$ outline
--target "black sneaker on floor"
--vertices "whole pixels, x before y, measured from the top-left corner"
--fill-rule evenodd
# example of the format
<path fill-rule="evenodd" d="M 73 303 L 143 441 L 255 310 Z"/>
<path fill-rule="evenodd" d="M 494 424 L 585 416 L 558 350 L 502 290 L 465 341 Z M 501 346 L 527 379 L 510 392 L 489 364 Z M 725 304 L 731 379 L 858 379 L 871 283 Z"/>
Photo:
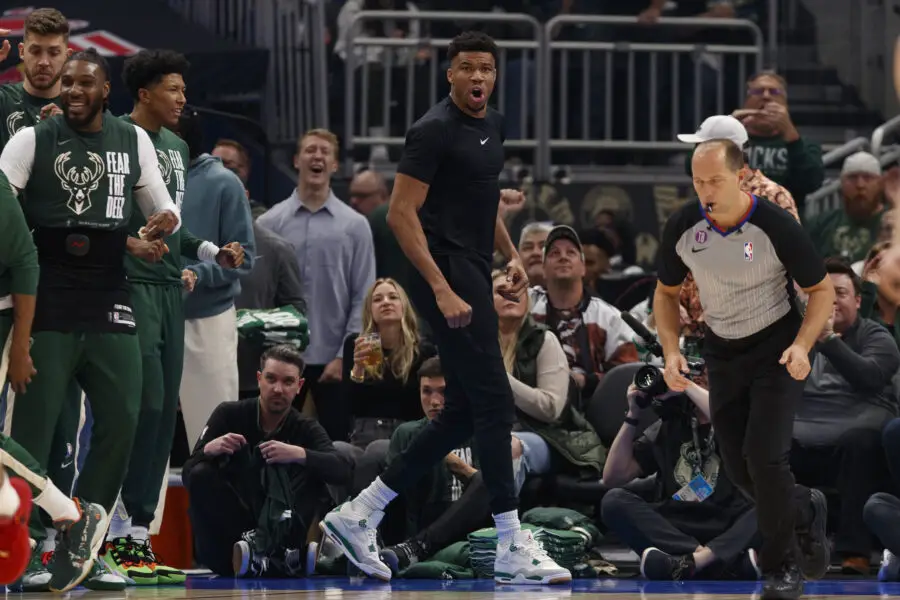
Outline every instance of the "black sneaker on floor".
<path fill-rule="evenodd" d="M 643 553 L 641 559 L 641 573 L 647 580 L 666 581 L 679 581 L 693 578 L 695 571 L 695 565 L 692 555 L 674 556 L 653 547 L 649 547 Z"/>
<path fill-rule="evenodd" d="M 830 544 L 826 533 L 827 517 L 827 501 L 824 494 L 819 490 L 810 488 L 810 503 L 812 514 L 811 522 L 804 527 L 798 527 L 796 532 L 798 544 L 800 548 L 799 566 L 804 576 L 808 579 L 821 579 L 827 572 L 830 562 Z"/>
<path fill-rule="evenodd" d="M 382 561 L 390 567 L 392 572 L 395 576 L 410 566 L 419 562 L 425 558 L 424 553 L 419 543 L 414 540 L 410 540 L 384 549 L 380 553 Z"/>
<path fill-rule="evenodd" d="M 790 566 L 782 569 L 777 572 L 767 574 L 762 589 L 761 600 L 797 600 L 803 593 L 803 582 L 800 570 L 797 566 Z"/>

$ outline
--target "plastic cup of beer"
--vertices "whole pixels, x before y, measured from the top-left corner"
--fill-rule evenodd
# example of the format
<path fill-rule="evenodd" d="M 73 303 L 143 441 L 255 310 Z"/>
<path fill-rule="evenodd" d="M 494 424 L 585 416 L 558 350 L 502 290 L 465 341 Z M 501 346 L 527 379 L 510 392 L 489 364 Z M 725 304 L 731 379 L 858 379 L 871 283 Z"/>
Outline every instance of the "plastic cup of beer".
<path fill-rule="evenodd" d="M 378 380 L 383 379 L 383 371 L 384 359 L 380 336 L 378 333 L 371 333 L 363 336 L 364 343 L 366 348 L 369 352 L 364 363 L 367 378 Z"/>

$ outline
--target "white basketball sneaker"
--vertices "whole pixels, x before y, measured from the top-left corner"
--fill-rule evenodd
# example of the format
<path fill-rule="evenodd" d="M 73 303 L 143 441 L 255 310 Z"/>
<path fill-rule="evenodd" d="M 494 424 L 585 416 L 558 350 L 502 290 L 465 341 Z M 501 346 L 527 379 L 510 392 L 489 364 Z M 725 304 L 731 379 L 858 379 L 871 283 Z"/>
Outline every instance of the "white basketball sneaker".
<path fill-rule="evenodd" d="M 381 561 L 377 542 L 377 527 L 384 515 L 382 511 L 377 511 L 365 517 L 352 511 L 350 502 L 346 502 L 326 515 L 320 523 L 320 528 L 342 551 L 349 561 L 368 576 L 390 582 L 392 574 L 390 567 Z"/>
<path fill-rule="evenodd" d="M 572 581 L 572 575 L 568 570 L 555 563 L 539 545 L 529 530 L 520 530 L 513 537 L 510 545 L 504 546 L 498 543 L 494 569 L 495 582 L 510 584 L 550 585 L 568 583 Z"/>

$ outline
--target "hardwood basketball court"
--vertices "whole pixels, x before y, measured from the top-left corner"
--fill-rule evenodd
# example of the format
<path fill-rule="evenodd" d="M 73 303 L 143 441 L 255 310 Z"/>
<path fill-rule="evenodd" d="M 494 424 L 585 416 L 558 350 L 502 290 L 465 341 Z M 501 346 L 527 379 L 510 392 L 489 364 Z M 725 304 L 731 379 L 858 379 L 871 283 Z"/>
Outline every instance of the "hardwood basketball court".
<path fill-rule="evenodd" d="M 456 581 L 398 580 L 388 585 L 367 579 L 333 579 L 319 578 L 284 580 L 237 580 L 198 576 L 189 578 L 186 586 L 131 587 L 124 592 L 94 592 L 80 588 L 72 593 L 72 597 L 103 600 L 122 599 L 134 600 L 147 599 L 185 600 L 192 599 L 217 600 L 239 599 L 248 600 L 277 600 L 321 598 L 331 600 L 519 600 L 551 600 L 560 598 L 618 600 L 742 600 L 759 597 L 759 585 L 751 582 L 689 582 L 685 583 L 647 582 L 635 579 L 576 580 L 572 586 L 520 586 L 496 585 L 489 580 Z M 900 597 L 900 583 L 885 584 L 869 580 L 828 580 L 806 584 L 806 597 L 821 600 L 871 600 L 876 597 Z M 22 598 L 35 599 L 60 598 L 60 595 L 49 594 L 23 594 Z"/>

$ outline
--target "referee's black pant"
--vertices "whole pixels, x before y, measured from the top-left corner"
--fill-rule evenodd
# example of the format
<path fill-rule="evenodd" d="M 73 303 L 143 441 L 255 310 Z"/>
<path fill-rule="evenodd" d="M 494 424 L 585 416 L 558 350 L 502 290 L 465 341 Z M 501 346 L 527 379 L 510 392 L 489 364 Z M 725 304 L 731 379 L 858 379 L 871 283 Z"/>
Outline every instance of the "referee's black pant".
<path fill-rule="evenodd" d="M 484 481 L 490 494 L 492 511 L 495 515 L 517 509 L 518 500 L 513 477 L 510 434 L 515 415 L 514 401 L 499 347 L 498 320 L 494 307 L 490 264 L 485 260 L 460 256 L 439 256 L 433 257 L 453 291 L 472 307 L 472 321 L 467 327 L 451 329 L 437 305 L 432 289 L 416 271 L 411 278 L 409 290 L 413 304 L 432 329 L 446 383 L 445 405 L 440 415 L 429 423 L 403 453 L 393 460 L 381 478 L 383 483 L 396 492 L 415 483 L 452 450 L 459 447 L 473 436 Z"/>
<path fill-rule="evenodd" d="M 704 342 L 704 357 L 708 368 L 711 415 L 724 464 L 731 480 L 756 501 L 759 527 L 763 540 L 760 556 L 760 566 L 764 573 L 777 572 L 782 565 L 797 562 L 799 549 L 796 544 L 795 525 L 808 523 L 811 519 L 810 497 L 808 488 L 796 485 L 789 463 L 795 411 L 802 398 L 804 382 L 793 379 L 779 360 L 786 349 L 793 343 L 802 321 L 793 309 L 789 314 L 760 332 L 741 339 L 724 339 L 707 330 Z"/>

